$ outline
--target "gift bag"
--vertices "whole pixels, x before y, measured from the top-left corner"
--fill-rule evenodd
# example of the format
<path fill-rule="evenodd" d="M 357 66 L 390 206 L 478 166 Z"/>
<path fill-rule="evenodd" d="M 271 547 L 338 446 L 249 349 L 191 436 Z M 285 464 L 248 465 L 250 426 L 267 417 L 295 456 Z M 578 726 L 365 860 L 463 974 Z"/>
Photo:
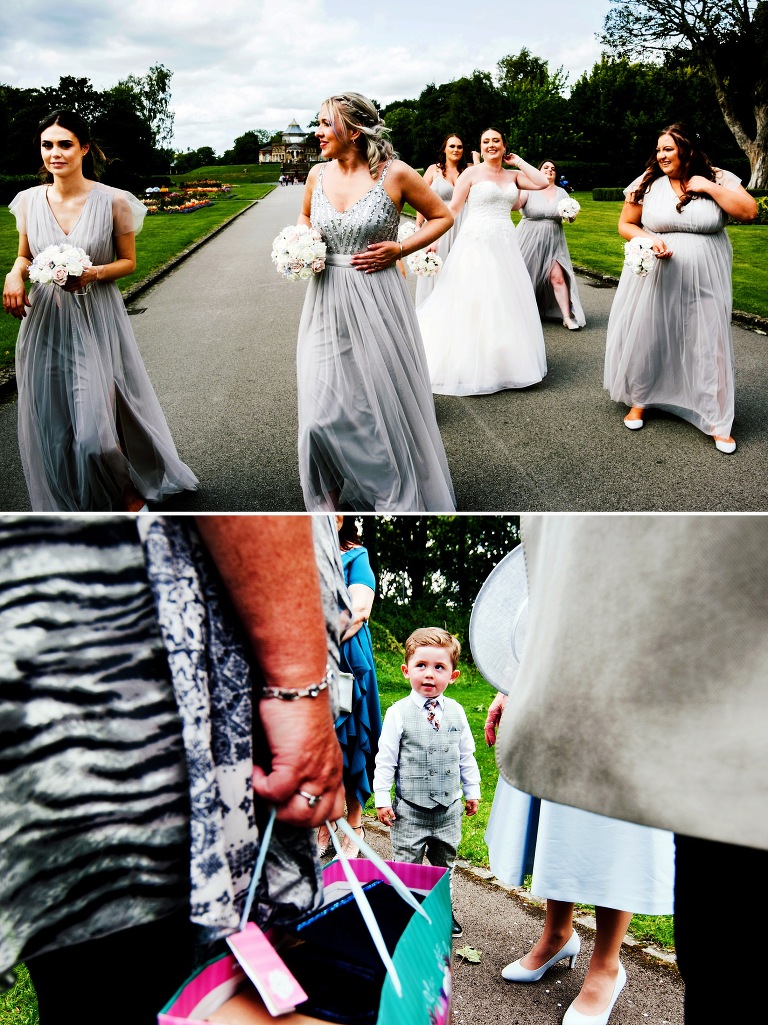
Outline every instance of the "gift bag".
<path fill-rule="evenodd" d="M 245 970 L 234 955 L 223 955 L 197 971 L 158 1015 L 158 1025 L 183 1025 L 204 1021 L 233 1025 L 302 1025 L 322 1021 L 347 1025 L 446 1025 L 450 1021 L 452 924 L 448 870 L 436 867 L 383 861 L 343 820 L 338 823 L 367 857 L 348 861 L 334 836 L 338 858 L 324 868 L 324 901 L 318 910 L 298 920 L 287 932 L 262 934 L 252 922 L 232 939 L 230 945 L 257 948 Z"/>

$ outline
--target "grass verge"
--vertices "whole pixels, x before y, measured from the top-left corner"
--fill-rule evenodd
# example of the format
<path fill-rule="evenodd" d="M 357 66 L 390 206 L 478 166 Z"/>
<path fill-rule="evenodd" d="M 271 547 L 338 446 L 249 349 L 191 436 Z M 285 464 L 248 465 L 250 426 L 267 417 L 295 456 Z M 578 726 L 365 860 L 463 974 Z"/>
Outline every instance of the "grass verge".
<path fill-rule="evenodd" d="M 476 744 L 476 756 L 481 776 L 481 801 L 476 816 L 463 818 L 462 838 L 457 855 L 476 866 L 489 868 L 488 849 L 484 839 L 498 776 L 494 750 L 486 746 L 484 738 L 484 725 L 488 707 L 496 693 L 472 664 L 460 663 L 460 677 L 449 688 L 448 695 L 461 703 L 466 713 Z M 388 631 L 372 620 L 371 625 L 382 714 L 396 701 L 407 695 L 410 688 L 402 673 L 402 644 Z M 635 915 L 632 920 L 629 931 L 636 939 L 651 942 L 665 949 L 674 949 L 673 916 L 655 916 Z M 375 805 L 372 797 L 366 805 L 366 812 L 375 816 Z M 530 889 L 530 878 L 525 887 Z"/>
<path fill-rule="evenodd" d="M 190 214 L 159 214 L 146 217 L 142 232 L 137 239 L 137 267 L 135 273 L 117 281 L 121 292 L 147 277 L 254 201 L 262 198 L 275 188 L 274 182 L 239 184 L 228 197 L 215 200 L 211 206 L 202 208 Z M 0 266 L 10 268 L 18 252 L 18 237 L 14 219 L 6 207 L 0 207 Z M 19 322 L 4 314 L 0 319 L 0 367 L 12 365 Z"/>
<path fill-rule="evenodd" d="M 19 965 L 14 970 L 16 977 L 16 983 L 13 988 L 5 992 L 0 992 L 0 1025 L 38 1025 L 39 1020 L 37 998 L 25 965 Z"/>

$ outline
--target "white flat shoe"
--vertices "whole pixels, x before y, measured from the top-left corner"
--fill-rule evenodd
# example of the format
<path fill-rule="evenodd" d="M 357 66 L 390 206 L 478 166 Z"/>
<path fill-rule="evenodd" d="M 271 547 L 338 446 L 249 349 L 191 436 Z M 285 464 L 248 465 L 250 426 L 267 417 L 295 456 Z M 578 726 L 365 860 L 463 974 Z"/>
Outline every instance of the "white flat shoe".
<path fill-rule="evenodd" d="M 734 440 L 728 441 L 715 437 L 715 446 L 717 450 L 726 454 L 732 454 L 736 449 L 736 443 Z"/>
<path fill-rule="evenodd" d="M 586 1015 L 573 1009 L 573 1005 L 569 1006 L 564 1016 L 562 1025 L 607 1025 L 610 1015 L 618 997 L 627 982 L 626 972 L 621 962 L 611 998 L 608 1005 L 604 1011 L 596 1015 Z"/>
<path fill-rule="evenodd" d="M 626 427 L 631 430 L 637 430 L 641 429 L 644 425 L 644 419 L 629 419 L 625 418 L 623 422 Z"/>
<path fill-rule="evenodd" d="M 563 947 L 551 958 L 537 969 L 526 969 L 520 965 L 520 959 L 506 966 L 502 971 L 502 977 L 507 981 L 526 983 L 539 981 L 552 966 L 564 959 L 569 958 L 569 966 L 572 970 L 581 947 L 579 935 L 574 931 Z"/>

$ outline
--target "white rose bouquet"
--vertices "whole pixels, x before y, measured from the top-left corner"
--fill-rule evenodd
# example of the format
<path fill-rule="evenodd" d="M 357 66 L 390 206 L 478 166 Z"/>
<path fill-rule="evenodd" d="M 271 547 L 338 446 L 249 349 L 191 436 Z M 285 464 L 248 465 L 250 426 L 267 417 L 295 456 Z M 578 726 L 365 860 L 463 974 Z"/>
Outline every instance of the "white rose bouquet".
<path fill-rule="evenodd" d="M 305 280 L 325 269 L 325 260 L 327 247 L 319 230 L 303 225 L 290 225 L 283 229 L 273 242 L 271 258 L 279 274 L 291 281 Z"/>
<path fill-rule="evenodd" d="M 572 223 L 575 219 L 580 210 L 580 204 L 574 198 L 568 197 L 561 200 L 558 205 L 557 211 L 562 220 Z"/>
<path fill-rule="evenodd" d="M 648 238 L 638 236 L 624 243 L 625 258 L 624 265 L 638 275 L 645 276 L 654 264 L 656 259 L 653 249 L 653 241 Z"/>
<path fill-rule="evenodd" d="M 80 277 L 85 269 L 92 267 L 92 261 L 82 248 L 64 244 L 53 244 L 38 253 L 29 266 L 28 272 L 29 278 L 33 283 L 65 285 L 70 277 Z"/>
<path fill-rule="evenodd" d="M 428 276 L 436 275 L 442 267 L 442 259 L 434 252 L 429 252 L 425 250 L 420 250 L 406 256 L 406 263 L 409 270 L 414 274 Z M 401 243 L 416 234 L 417 230 L 412 223 L 406 222 L 399 227 L 397 239 Z"/>

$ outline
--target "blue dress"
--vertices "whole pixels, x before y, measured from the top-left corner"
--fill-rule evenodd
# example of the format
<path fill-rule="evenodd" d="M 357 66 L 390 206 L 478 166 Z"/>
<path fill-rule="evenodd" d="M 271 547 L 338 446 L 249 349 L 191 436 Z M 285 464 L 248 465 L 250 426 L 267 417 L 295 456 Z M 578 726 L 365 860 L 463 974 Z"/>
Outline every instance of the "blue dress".
<path fill-rule="evenodd" d="M 371 794 L 374 765 L 382 723 L 370 630 L 366 622 L 355 635 L 341 645 L 341 671 L 352 673 L 354 678 L 353 687 L 352 712 L 341 715 L 336 722 L 336 732 L 343 754 L 343 778 L 346 791 L 353 791 L 363 806 Z M 363 546 L 357 546 L 341 553 L 346 585 L 363 584 L 375 590 L 375 577 L 371 569 L 367 551 Z"/>

